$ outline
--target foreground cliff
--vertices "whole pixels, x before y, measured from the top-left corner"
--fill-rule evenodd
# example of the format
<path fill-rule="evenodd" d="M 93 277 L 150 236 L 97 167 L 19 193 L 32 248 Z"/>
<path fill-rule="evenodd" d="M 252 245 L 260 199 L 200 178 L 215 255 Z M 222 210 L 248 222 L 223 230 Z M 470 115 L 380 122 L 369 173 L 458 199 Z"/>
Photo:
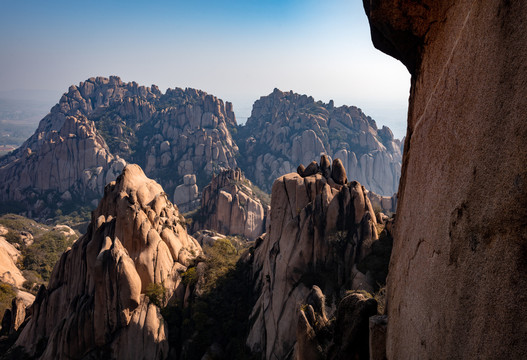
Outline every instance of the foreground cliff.
<path fill-rule="evenodd" d="M 32 316 L 15 344 L 26 352 L 41 359 L 98 358 L 163 359 L 168 356 L 169 349 L 166 326 L 158 306 L 172 300 L 183 300 L 185 292 L 180 273 L 185 271 L 192 260 L 201 253 L 201 248 L 180 224 L 182 218 L 177 209 L 169 201 L 161 186 L 146 176 L 138 165 L 128 165 L 116 180 L 105 187 L 105 195 L 94 212 L 88 231 L 61 258 L 54 269 L 47 289 L 41 288 L 31 309 Z M 152 296 L 157 290 L 161 292 L 157 298 Z"/>
<path fill-rule="evenodd" d="M 262 97 L 254 103 L 251 115 L 245 126 L 240 128 L 236 137 L 241 150 L 245 154 L 245 158 L 240 160 L 240 166 L 243 167 L 248 177 L 263 189 L 270 190 L 275 178 L 294 171 L 299 163 L 307 164 L 324 153 L 333 158 L 340 158 L 350 178 L 360 182 L 368 189 L 378 194 L 392 196 L 397 190 L 400 175 L 401 157 L 401 144 L 387 127 L 378 128 L 374 120 L 367 116 L 359 109 L 353 106 L 334 107 L 332 100 L 328 105 L 309 97 L 291 92 L 285 92 L 275 89 L 270 95 Z"/>
<path fill-rule="evenodd" d="M 315 161 L 308 168 L 317 166 L 318 170 L 308 176 L 304 170 L 301 175 L 294 173 L 285 175 L 276 180 L 273 186 L 269 232 L 256 242 L 253 261 L 253 272 L 256 282 L 255 288 L 259 296 L 251 316 L 251 329 L 247 342 L 253 351 L 261 352 L 267 359 L 283 359 L 293 355 L 297 336 L 297 326 L 300 307 L 306 300 L 314 285 L 318 286 L 328 299 L 321 307 L 325 313 L 325 305 L 334 310 L 347 289 L 360 289 L 373 290 L 374 283 L 366 269 L 364 274 L 357 269 L 357 265 L 369 255 L 378 237 L 374 212 L 362 186 L 356 182 L 348 183 L 343 165 L 337 158 L 330 167 L 328 158 L 323 155 L 320 166 Z"/>
<path fill-rule="evenodd" d="M 519 1 L 418 1 L 391 0 L 381 2 L 363 1 L 369 18 L 375 46 L 402 61 L 412 75 L 412 84 L 394 246 L 388 282 L 388 327 L 387 350 L 389 359 L 427 358 L 444 359 L 478 358 L 495 359 L 518 359 L 527 357 L 527 276 L 527 232 L 527 123 L 526 68 L 527 3 Z"/>

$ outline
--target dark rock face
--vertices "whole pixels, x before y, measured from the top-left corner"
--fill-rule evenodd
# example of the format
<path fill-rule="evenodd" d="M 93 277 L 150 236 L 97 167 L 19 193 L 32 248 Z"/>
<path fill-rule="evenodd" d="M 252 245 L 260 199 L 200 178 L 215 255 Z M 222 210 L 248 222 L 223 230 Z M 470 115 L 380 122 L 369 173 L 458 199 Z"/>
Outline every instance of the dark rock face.
<path fill-rule="evenodd" d="M 275 179 L 285 174 L 295 171 L 295 164 L 306 164 L 324 154 L 332 158 L 340 158 L 350 179 L 360 182 L 368 189 L 382 195 L 392 196 L 397 190 L 400 173 L 401 153 L 401 144 L 399 140 L 394 139 L 390 130 L 386 128 L 379 130 L 374 120 L 367 116 L 359 109 L 353 106 L 334 107 L 333 103 L 327 104 L 317 102 L 311 97 L 290 92 L 285 92 L 275 89 L 270 95 L 262 97 L 254 103 L 252 113 L 245 126 L 239 128 L 236 137 L 241 153 L 245 154 L 239 165 L 246 173 L 247 177 L 262 189 L 269 191 Z"/>
<path fill-rule="evenodd" d="M 399 193 L 394 245 L 388 281 L 388 315 L 387 356 L 391 359 L 420 358 L 526 358 L 527 352 L 525 320 L 527 316 L 527 258 L 526 254 L 527 230 L 527 126 L 525 120 L 527 109 L 526 25 L 527 3 L 518 1 L 424 1 L 389 0 L 365 2 L 375 46 L 400 59 L 413 75 L 401 182 Z"/>
<path fill-rule="evenodd" d="M 331 163 L 328 156 L 326 155 L 322 155 L 320 161 L 320 168 L 321 172 L 325 178 L 329 178 L 331 175 Z"/>
<path fill-rule="evenodd" d="M 331 169 L 331 176 L 332 178 L 337 184 L 342 185 L 346 184 L 347 182 L 346 172 L 344 167 L 340 159 L 334 159 L 333 162 Z"/>
<path fill-rule="evenodd" d="M 345 297 L 339 305 L 336 316 L 334 332 L 334 344 L 329 354 L 328 358 L 333 359 L 360 359 L 369 360 L 369 318 L 377 314 L 377 303 L 374 299 L 368 298 L 360 294 L 352 294 Z"/>
<path fill-rule="evenodd" d="M 237 167 L 235 157 L 238 149 L 231 136 L 230 129 L 237 126 L 231 104 L 196 89 L 168 89 L 164 95 L 156 86 L 149 87 L 139 86 L 136 82 L 124 83 L 117 77 L 88 79 L 77 86 L 71 86 L 40 124 L 34 135 L 9 156 L 0 159 L 0 178 L 7 179 L 0 186 L 0 201 L 25 201 L 24 206 L 32 211 L 31 216 L 46 216 L 46 209 L 58 203 L 88 203 L 101 197 L 106 184 L 116 178 L 127 162 L 134 162 L 143 167 L 148 176 L 158 179 L 171 197 L 177 185 L 184 184 L 184 175 L 197 175 L 198 186 L 204 186 L 216 169 Z M 198 198 L 195 189 L 183 189 L 177 194 L 178 198 L 190 202 Z"/>
<path fill-rule="evenodd" d="M 377 315 L 369 317 L 369 344 L 370 360 L 386 360 L 386 343 L 387 321 L 387 315 Z"/>
<path fill-rule="evenodd" d="M 302 177 L 305 177 L 317 174 L 319 171 L 319 167 L 316 161 L 312 161 L 305 169 L 302 175 Z"/>
<path fill-rule="evenodd" d="M 296 359 L 328 359 L 332 360 L 347 359 L 370 360 L 369 339 L 369 318 L 377 314 L 377 301 L 358 292 L 347 295 L 340 301 L 333 319 L 328 320 L 325 313 L 325 298 L 319 288 L 314 286 L 304 305 L 300 308 L 297 329 L 297 342 L 295 350 Z M 386 346 L 382 344 L 382 349 Z"/>

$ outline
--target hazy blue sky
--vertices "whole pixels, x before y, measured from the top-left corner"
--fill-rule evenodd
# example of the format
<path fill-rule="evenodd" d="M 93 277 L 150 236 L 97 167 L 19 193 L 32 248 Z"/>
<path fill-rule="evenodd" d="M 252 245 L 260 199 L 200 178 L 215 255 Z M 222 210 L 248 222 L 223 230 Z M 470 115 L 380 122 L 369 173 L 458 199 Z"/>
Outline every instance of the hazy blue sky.
<path fill-rule="evenodd" d="M 135 81 L 143 85 L 156 84 L 163 90 L 169 87 L 192 87 L 201 89 L 233 103 L 238 120 L 244 121 L 250 114 L 252 103 L 261 96 L 269 94 L 276 87 L 310 95 L 325 102 L 334 98 L 336 105 L 356 105 L 382 125 L 389 125 L 399 139 L 405 134 L 407 103 L 409 91 L 409 76 L 403 65 L 373 48 L 361 0 L 236 0 L 222 1 L 202 0 L 176 1 L 92 0 L 86 1 L 0 0 L 0 94 L 32 90 L 31 94 L 46 94 L 56 102 L 69 86 L 93 76 L 119 75 L 124 81 Z"/>

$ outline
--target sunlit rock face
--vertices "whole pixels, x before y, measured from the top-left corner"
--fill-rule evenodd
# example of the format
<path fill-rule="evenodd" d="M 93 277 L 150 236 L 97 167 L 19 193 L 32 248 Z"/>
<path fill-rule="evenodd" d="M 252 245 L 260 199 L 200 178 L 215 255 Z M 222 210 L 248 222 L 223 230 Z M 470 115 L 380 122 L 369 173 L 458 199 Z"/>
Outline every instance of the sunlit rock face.
<path fill-rule="evenodd" d="M 401 60 L 413 75 L 401 181 L 399 192 L 394 245 L 388 279 L 388 316 L 387 354 L 389 359 L 428 358 L 524 358 L 527 354 L 527 328 L 524 320 L 527 316 L 527 232 L 527 125 L 525 121 L 527 110 L 526 25 L 527 3 L 518 1 L 423 1 L 389 0 L 363 2 L 370 21 L 374 46 Z"/>
<path fill-rule="evenodd" d="M 201 203 L 201 207 L 193 224 L 193 230 L 196 231 L 203 229 L 213 230 L 226 235 L 240 235 L 250 240 L 254 240 L 265 232 L 265 223 L 268 211 L 268 205 L 262 204 L 262 200 L 258 198 L 250 181 L 245 178 L 239 169 L 234 170 L 229 169 L 221 172 L 217 175 L 213 176 L 211 183 L 204 188 Z"/>
<path fill-rule="evenodd" d="M 48 208 L 57 204 L 80 203 L 87 204 L 100 198 L 107 183 L 115 179 L 127 162 L 137 163 L 144 168 L 147 175 L 158 180 L 169 194 L 174 194 L 177 186 L 183 184 L 185 175 L 195 175 L 198 187 L 207 184 L 215 170 L 235 167 L 238 149 L 231 136 L 230 129 L 237 126 L 232 105 L 202 91 L 193 89 L 168 89 L 164 94 L 154 85 L 150 87 L 139 86 L 136 82 L 126 83 L 114 76 L 109 78 L 98 77 L 88 79 L 77 86 L 72 85 L 46 117 L 42 119 L 36 132 L 16 151 L 0 160 L 0 177 L 6 180 L 0 185 L 0 201 L 21 201 L 32 216 L 44 216 Z M 179 194 L 178 199 L 188 200 L 190 204 L 198 195 L 187 190 L 187 194 Z"/>
<path fill-rule="evenodd" d="M 44 359 L 98 358 L 137 359 L 165 359 L 169 351 L 167 328 L 159 308 L 146 294 L 154 288 L 162 289 L 163 304 L 171 300 L 183 300 L 186 288 L 181 282 L 180 273 L 186 270 L 192 260 L 202 253 L 200 245 L 188 235 L 182 224 L 184 220 L 158 183 L 146 177 L 138 165 L 128 165 L 117 179 L 106 186 L 104 196 L 92 216 L 92 221 L 87 232 L 72 247 L 64 253 L 54 269 L 47 289 L 41 288 L 32 307 L 32 317 L 15 343 L 28 353 Z"/>
<path fill-rule="evenodd" d="M 275 179 L 280 176 L 295 171 L 298 164 L 307 164 L 322 154 L 341 159 L 350 180 L 358 181 L 368 189 L 378 194 L 390 196 L 397 192 L 400 174 L 401 158 L 401 143 L 386 126 L 378 129 L 374 120 L 367 116 L 359 109 L 353 106 L 334 107 L 332 100 L 328 105 L 309 97 L 291 92 L 285 92 L 275 89 L 270 95 L 261 97 L 253 106 L 252 113 L 245 126 L 239 129 L 236 139 L 245 157 L 239 161 L 248 178 L 264 189 L 269 191 Z"/>

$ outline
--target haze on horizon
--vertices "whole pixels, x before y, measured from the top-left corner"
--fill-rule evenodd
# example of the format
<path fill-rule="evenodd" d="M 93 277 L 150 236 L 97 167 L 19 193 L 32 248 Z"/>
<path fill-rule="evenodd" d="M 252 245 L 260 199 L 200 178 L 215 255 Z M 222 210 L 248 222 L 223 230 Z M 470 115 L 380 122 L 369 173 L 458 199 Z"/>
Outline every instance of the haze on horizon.
<path fill-rule="evenodd" d="M 3 0 L 0 4 L 0 97 L 20 98 L 24 94 L 35 99 L 49 101 L 48 111 L 70 86 L 91 77 L 117 75 L 127 82 L 132 81 L 148 86 L 155 83 L 163 91 L 168 87 L 197 88 L 233 103 L 238 122 L 243 123 L 249 115 L 254 101 L 278 88 L 312 96 L 325 102 L 333 99 L 336 105 L 355 105 L 377 121 L 377 126 L 388 125 L 399 139 L 405 135 L 410 76 L 402 64 L 374 49 L 361 1 L 330 0 L 323 2 L 312 0 L 227 1 L 195 0 L 186 2 L 169 0 L 146 2 L 131 0 L 76 2 L 60 0 L 40 1 L 35 0 L 23 1 Z"/>

